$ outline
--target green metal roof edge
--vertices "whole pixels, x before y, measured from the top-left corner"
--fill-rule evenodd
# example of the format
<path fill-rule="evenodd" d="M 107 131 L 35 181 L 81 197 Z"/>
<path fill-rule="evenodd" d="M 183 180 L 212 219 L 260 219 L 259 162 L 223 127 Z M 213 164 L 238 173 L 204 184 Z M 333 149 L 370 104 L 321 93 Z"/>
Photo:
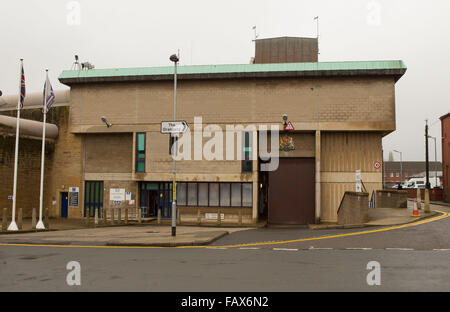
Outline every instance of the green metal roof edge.
<path fill-rule="evenodd" d="M 215 74 L 278 72 L 296 72 L 319 71 L 329 71 L 380 70 L 407 69 L 403 61 L 399 60 L 390 60 L 386 61 L 356 61 L 334 62 L 298 63 L 282 63 L 260 64 L 233 64 L 211 65 L 193 65 L 179 66 L 177 70 L 178 74 L 182 75 Z M 174 73 L 174 66 L 165 66 L 163 67 L 122 68 L 82 70 L 64 70 L 58 78 L 59 79 L 86 78 L 117 77 L 138 76 L 151 76 L 170 75 Z"/>

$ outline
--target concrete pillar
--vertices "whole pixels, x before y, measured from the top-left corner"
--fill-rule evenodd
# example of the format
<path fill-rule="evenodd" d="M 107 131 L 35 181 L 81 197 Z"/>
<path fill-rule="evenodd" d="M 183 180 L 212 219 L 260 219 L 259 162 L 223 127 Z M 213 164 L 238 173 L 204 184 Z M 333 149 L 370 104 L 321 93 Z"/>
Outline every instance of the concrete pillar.
<path fill-rule="evenodd" d="M 20 208 L 18 210 L 17 225 L 19 230 L 22 230 L 23 228 L 23 210 L 24 209 Z"/>
<path fill-rule="evenodd" d="M 158 208 L 158 209 L 157 224 L 161 224 L 161 208 Z"/>
<path fill-rule="evenodd" d="M 422 208 L 421 197 L 421 191 L 418 187 L 417 189 L 417 196 L 416 194 L 417 202 L 417 208 L 420 210 Z"/>
<path fill-rule="evenodd" d="M 142 222 L 142 209 L 140 208 L 138 208 L 138 223 L 141 224 Z"/>
<path fill-rule="evenodd" d="M 97 209 L 95 209 L 94 224 L 97 225 L 98 225 L 98 214 L 99 210 Z"/>
<path fill-rule="evenodd" d="M 110 222 L 113 226 L 115 222 L 115 210 L 114 208 L 110 208 Z"/>
<path fill-rule="evenodd" d="M 197 211 L 197 221 L 198 225 L 201 225 L 201 215 L 200 208 L 198 208 Z"/>
<path fill-rule="evenodd" d="M 257 224 L 258 220 L 258 210 L 259 188 L 258 153 L 258 133 L 257 131 L 253 131 L 252 140 L 252 164 L 253 194 L 252 217 L 253 223 Z"/>
<path fill-rule="evenodd" d="M 3 208 L 2 226 L 2 231 L 6 231 L 7 230 L 8 220 L 8 210 L 7 208 Z"/>
<path fill-rule="evenodd" d="M 32 229 L 35 229 L 36 228 L 37 220 L 36 208 L 32 208 Z"/>
<path fill-rule="evenodd" d="M 424 211 L 425 213 L 429 213 L 431 212 L 430 208 L 430 204 L 429 191 L 428 189 L 425 189 L 424 204 Z"/>
<path fill-rule="evenodd" d="M 49 218 L 49 209 L 47 208 L 45 208 L 44 217 L 44 225 L 46 230 L 49 230 L 50 229 Z"/>
<path fill-rule="evenodd" d="M 122 224 L 122 208 L 118 208 L 118 223 L 119 225 Z"/>
<path fill-rule="evenodd" d="M 320 223 L 321 211 L 321 182 L 320 175 L 321 145 L 321 131 L 317 129 L 316 133 L 315 144 L 315 190 L 316 194 L 315 199 L 315 223 L 318 224 Z"/>
<path fill-rule="evenodd" d="M 124 215 L 125 219 L 125 224 L 128 224 L 129 216 L 129 209 L 127 208 L 125 208 L 125 217 Z"/>

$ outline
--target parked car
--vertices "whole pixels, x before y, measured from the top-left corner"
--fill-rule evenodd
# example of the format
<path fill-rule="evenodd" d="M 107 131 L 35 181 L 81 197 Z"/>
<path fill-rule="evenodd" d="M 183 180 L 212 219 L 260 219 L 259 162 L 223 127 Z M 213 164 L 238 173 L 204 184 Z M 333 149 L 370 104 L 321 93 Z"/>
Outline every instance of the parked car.
<path fill-rule="evenodd" d="M 406 186 L 403 186 L 403 188 L 417 188 L 424 189 L 426 185 L 426 178 L 411 178 L 406 182 Z M 438 185 L 436 185 L 436 181 L 434 179 L 430 179 L 430 186 L 431 188 L 440 187 L 440 182 L 438 179 Z"/>

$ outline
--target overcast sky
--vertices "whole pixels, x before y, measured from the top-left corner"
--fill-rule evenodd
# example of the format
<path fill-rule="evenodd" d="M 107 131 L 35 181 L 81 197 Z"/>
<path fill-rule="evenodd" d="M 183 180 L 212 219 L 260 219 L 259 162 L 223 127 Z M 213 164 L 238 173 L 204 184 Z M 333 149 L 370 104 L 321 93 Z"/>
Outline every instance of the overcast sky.
<path fill-rule="evenodd" d="M 371 60 L 402 59 L 409 69 L 396 86 L 397 131 L 384 138 L 383 143 L 386 158 L 389 151 L 395 149 L 402 151 L 404 160 L 424 160 L 424 121 L 427 117 L 431 123 L 430 134 L 438 137 L 438 160 L 441 160 L 441 137 L 439 117 L 450 111 L 450 0 L 421 1 L 417 0 L 283 0 L 272 1 L 268 0 L 179 0 L 163 1 L 141 0 L 81 0 L 77 1 L 55 0 L 1 0 L 0 5 L 0 89 L 5 94 L 16 94 L 18 87 L 19 58 L 23 58 L 28 92 L 41 91 L 44 80 L 44 69 L 48 68 L 54 89 L 66 88 L 56 80 L 62 70 L 71 68 L 74 54 L 79 54 L 81 61 L 89 61 L 99 68 L 159 66 L 169 65 L 168 56 L 180 48 L 182 65 L 248 63 L 254 51 L 252 26 L 256 25 L 259 38 L 278 36 L 316 37 L 315 16 L 320 16 L 320 61 Z M 430 159 L 434 161 L 434 144 L 431 139 Z M 77 2 L 80 8 L 78 16 Z"/>

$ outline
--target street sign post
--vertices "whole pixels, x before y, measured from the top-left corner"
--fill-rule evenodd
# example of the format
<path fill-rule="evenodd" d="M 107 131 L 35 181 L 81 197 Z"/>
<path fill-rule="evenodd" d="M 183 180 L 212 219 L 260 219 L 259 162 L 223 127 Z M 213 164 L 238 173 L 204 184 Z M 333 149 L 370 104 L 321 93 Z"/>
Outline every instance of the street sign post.
<path fill-rule="evenodd" d="M 164 134 L 169 134 L 184 133 L 188 130 L 188 125 L 186 121 L 164 121 L 162 122 L 161 123 L 161 133 Z"/>

